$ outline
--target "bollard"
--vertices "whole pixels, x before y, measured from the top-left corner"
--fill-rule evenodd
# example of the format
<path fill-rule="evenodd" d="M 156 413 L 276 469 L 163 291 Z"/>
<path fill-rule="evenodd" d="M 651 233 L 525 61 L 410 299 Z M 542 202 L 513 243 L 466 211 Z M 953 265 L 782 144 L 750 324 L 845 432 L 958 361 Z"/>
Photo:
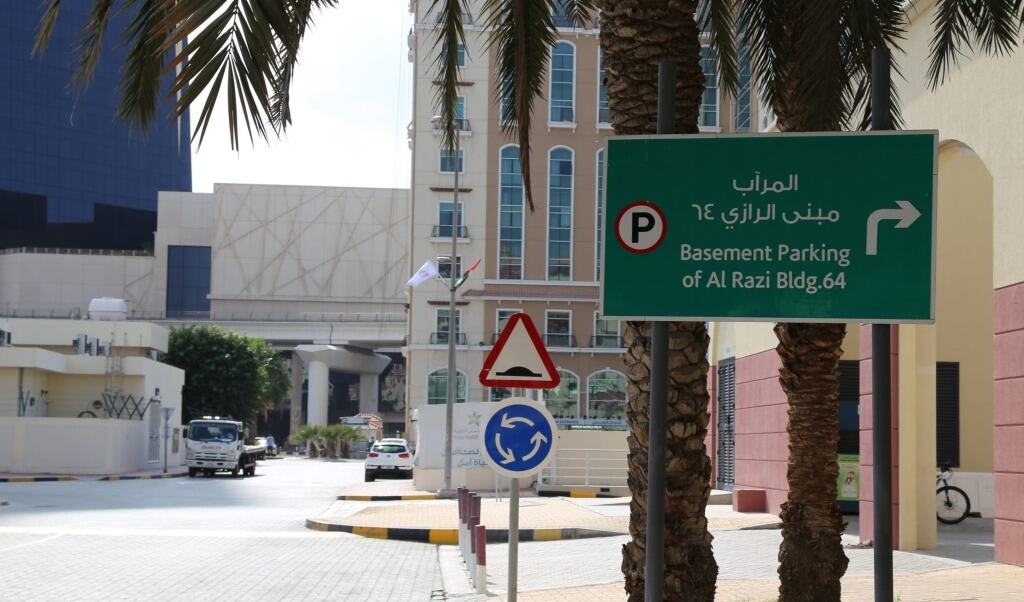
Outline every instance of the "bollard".
<path fill-rule="evenodd" d="M 477 551 L 478 544 L 472 535 L 475 531 L 475 527 L 479 525 L 480 520 L 478 516 L 471 515 L 467 525 L 470 536 L 470 553 L 466 561 L 467 571 L 475 584 L 476 577 Z"/>
<path fill-rule="evenodd" d="M 469 533 L 465 528 L 465 519 L 467 515 L 467 490 L 463 487 L 458 487 L 457 492 L 458 516 L 458 547 L 461 555 L 465 558 L 465 551 Z"/>
<path fill-rule="evenodd" d="M 487 594 L 486 565 L 486 527 L 483 525 L 475 525 L 473 533 L 473 538 L 476 548 L 476 569 L 474 582 L 478 594 Z"/>

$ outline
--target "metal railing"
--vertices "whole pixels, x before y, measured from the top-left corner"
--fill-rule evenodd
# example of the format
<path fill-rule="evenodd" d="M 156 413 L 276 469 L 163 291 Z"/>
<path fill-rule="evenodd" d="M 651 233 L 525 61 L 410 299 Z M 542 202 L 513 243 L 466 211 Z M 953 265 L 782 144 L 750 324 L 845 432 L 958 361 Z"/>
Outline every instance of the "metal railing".
<path fill-rule="evenodd" d="M 468 118 L 453 118 L 453 124 L 455 129 L 460 132 L 468 133 L 472 132 L 470 122 Z M 433 132 L 439 135 L 444 132 L 444 128 L 439 124 L 433 126 Z"/>
<path fill-rule="evenodd" d="M 590 342 L 590 347 L 595 348 L 624 348 L 623 338 L 618 335 L 601 334 L 592 336 Z"/>
<path fill-rule="evenodd" d="M 435 225 L 432 227 L 431 238 L 445 238 L 450 240 L 452 234 L 451 225 Z M 467 226 L 462 225 L 458 226 L 457 237 L 461 239 L 469 239 L 469 235 Z"/>
<path fill-rule="evenodd" d="M 153 257 L 153 250 L 132 250 L 110 249 L 68 248 L 44 247 L 13 247 L 11 248 L 0 249 L 0 255 L 25 253 L 32 254 L 86 255 L 117 256 Z"/>
<path fill-rule="evenodd" d="M 558 448 L 554 460 L 540 473 L 538 481 L 541 485 L 581 486 L 594 487 L 627 487 L 627 451 L 623 449 L 576 449 Z"/>
<path fill-rule="evenodd" d="M 576 348 L 577 345 L 575 336 L 570 334 L 553 334 L 547 333 L 543 335 L 545 345 L 549 347 Z"/>
<path fill-rule="evenodd" d="M 446 330 L 445 332 L 433 332 L 430 336 L 430 344 L 434 344 L 441 345 L 448 344 L 448 338 L 449 334 Z M 456 333 L 456 344 L 461 345 L 467 345 L 466 340 L 467 341 L 465 333 Z"/>
<path fill-rule="evenodd" d="M 288 313 L 262 312 L 182 312 L 142 311 L 130 310 L 127 315 L 127 320 L 152 321 L 162 320 L 177 321 L 224 321 L 257 322 L 356 323 L 404 323 L 407 319 L 405 313 L 368 313 L 314 312 Z M 79 308 L 46 310 L 37 308 L 24 309 L 7 307 L 0 307 L 0 317 L 15 318 L 82 319 L 89 313 Z"/>

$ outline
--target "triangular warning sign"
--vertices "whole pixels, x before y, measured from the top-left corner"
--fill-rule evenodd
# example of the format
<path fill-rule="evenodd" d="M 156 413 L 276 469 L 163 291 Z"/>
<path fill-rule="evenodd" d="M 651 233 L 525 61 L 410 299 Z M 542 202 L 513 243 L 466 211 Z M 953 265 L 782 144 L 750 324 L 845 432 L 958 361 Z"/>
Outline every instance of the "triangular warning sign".
<path fill-rule="evenodd" d="M 559 376 L 543 343 L 531 319 L 524 313 L 516 313 L 511 316 L 495 345 L 487 357 L 479 376 L 479 380 L 483 385 L 493 387 L 511 387 L 541 389 L 553 388 L 560 382 Z"/>

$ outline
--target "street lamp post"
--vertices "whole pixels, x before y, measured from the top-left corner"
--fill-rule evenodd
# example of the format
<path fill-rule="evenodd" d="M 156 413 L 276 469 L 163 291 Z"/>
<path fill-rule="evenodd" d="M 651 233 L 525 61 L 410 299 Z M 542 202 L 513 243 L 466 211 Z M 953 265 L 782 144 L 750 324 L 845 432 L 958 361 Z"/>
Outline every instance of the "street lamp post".
<path fill-rule="evenodd" d="M 457 392 L 456 353 L 456 294 L 458 286 L 458 276 L 456 272 L 459 213 L 459 173 L 462 167 L 462 162 L 459 155 L 460 147 L 459 132 L 454 131 L 454 178 L 451 223 L 451 254 L 449 258 L 450 271 L 448 329 L 448 356 L 444 461 L 444 492 L 448 493 L 452 492 L 452 463 L 453 415 Z M 455 127 L 454 121 L 445 125 L 443 117 L 436 116 L 431 120 L 435 127 L 447 125 L 450 133 Z"/>

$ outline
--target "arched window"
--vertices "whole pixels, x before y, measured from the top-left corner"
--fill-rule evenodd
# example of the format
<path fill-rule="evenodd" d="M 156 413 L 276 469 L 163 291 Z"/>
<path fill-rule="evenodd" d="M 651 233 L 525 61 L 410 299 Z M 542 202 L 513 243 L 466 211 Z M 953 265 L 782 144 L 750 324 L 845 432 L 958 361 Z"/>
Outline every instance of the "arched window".
<path fill-rule="evenodd" d="M 610 110 L 607 95 L 607 88 L 605 82 L 606 72 L 603 63 L 603 53 L 599 48 L 598 53 L 598 90 L 597 94 L 598 100 L 598 124 L 610 124 Z"/>
<path fill-rule="evenodd" d="M 498 279 L 522 279 L 523 253 L 523 188 L 519 148 L 513 145 L 502 148 L 500 152 L 499 229 Z"/>
<path fill-rule="evenodd" d="M 572 244 L 573 166 L 573 151 L 565 147 L 555 147 L 549 153 L 548 220 L 548 243 L 547 280 L 571 280 Z"/>
<path fill-rule="evenodd" d="M 551 74 L 550 107 L 549 120 L 554 123 L 574 123 L 574 91 L 575 49 L 573 45 L 567 42 L 558 42 L 553 46 L 551 61 Z"/>
<path fill-rule="evenodd" d="M 579 378 L 574 373 L 559 369 L 560 382 L 558 386 L 544 392 L 544 403 L 554 417 L 559 418 L 579 418 Z"/>
<path fill-rule="evenodd" d="M 700 63 L 705 81 L 703 96 L 699 112 L 699 126 L 707 128 L 715 128 L 719 127 L 718 63 L 717 54 L 711 47 L 703 46 L 700 52 Z"/>
<path fill-rule="evenodd" d="M 427 404 L 445 404 L 447 401 L 447 368 L 443 368 L 433 371 L 428 375 L 427 386 Z M 467 395 L 466 386 L 467 382 L 465 373 L 458 371 L 456 379 L 457 381 L 457 388 L 456 403 L 464 403 L 467 399 Z"/>
<path fill-rule="evenodd" d="M 610 369 L 606 369 L 592 374 L 588 378 L 588 394 L 587 417 L 603 419 L 625 419 L 626 392 L 627 382 L 625 376 L 621 373 Z"/>
<path fill-rule="evenodd" d="M 603 222 L 603 214 L 602 199 L 604 191 L 604 149 L 599 149 L 596 155 L 596 197 L 595 201 L 596 205 L 595 218 L 596 229 L 595 246 L 595 281 L 600 281 L 601 275 L 601 268 L 602 250 L 601 246 Z"/>

